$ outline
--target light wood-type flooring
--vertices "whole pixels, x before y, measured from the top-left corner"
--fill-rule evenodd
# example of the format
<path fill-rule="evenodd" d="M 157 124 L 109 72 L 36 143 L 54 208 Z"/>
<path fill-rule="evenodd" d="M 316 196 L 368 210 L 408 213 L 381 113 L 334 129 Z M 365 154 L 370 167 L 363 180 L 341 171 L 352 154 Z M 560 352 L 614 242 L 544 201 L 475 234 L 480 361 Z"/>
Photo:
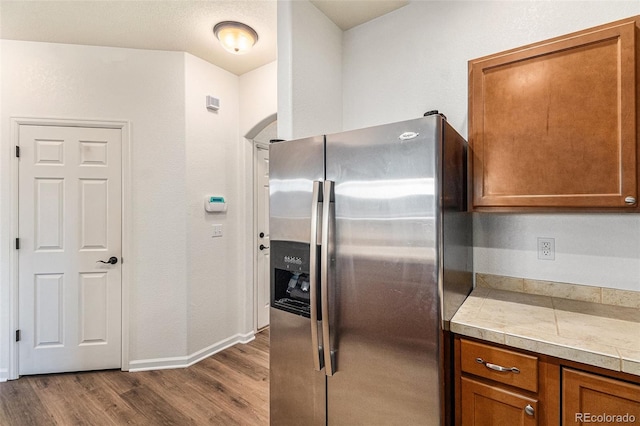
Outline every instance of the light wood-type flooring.
<path fill-rule="evenodd" d="M 267 425 L 269 417 L 268 363 L 269 351 L 269 330 L 256 334 L 256 339 L 248 344 L 239 344 L 211 356 L 188 368 L 131 373 L 112 370 L 107 371 L 25 376 L 17 380 L 0 383 L 0 426 L 96 425 Z"/>

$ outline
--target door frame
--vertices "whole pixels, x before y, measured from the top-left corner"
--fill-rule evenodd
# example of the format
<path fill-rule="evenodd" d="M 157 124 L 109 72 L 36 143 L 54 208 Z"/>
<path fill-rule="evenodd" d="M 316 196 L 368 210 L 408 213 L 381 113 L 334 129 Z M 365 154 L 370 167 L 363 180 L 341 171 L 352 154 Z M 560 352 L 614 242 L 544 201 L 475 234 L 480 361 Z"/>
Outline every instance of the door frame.
<path fill-rule="evenodd" d="M 121 330 L 122 334 L 121 349 L 121 371 L 129 371 L 129 335 L 130 285 L 132 281 L 134 265 L 129 256 L 133 253 L 131 236 L 132 218 L 132 187 L 131 183 L 132 173 L 130 133 L 130 122 L 123 120 L 99 120 L 29 117 L 11 117 L 11 151 L 19 144 L 19 130 L 21 125 L 53 126 L 121 129 L 121 146 L 122 206 L 121 217 L 122 221 L 121 234 L 122 241 L 121 314 Z M 19 295 L 19 279 L 18 252 L 14 247 L 10 252 L 9 272 L 10 283 L 8 296 L 10 300 L 9 316 L 9 329 L 10 349 L 8 379 L 19 379 L 18 370 L 19 356 L 18 345 L 13 336 L 19 325 L 18 299 Z M 13 238 L 18 238 L 19 224 L 19 201 L 18 192 L 19 170 L 18 159 L 12 151 L 11 171 L 10 227 Z"/>
<path fill-rule="evenodd" d="M 259 248 L 260 240 L 258 234 L 258 196 L 259 188 L 258 169 L 257 165 L 258 159 L 258 149 L 269 150 L 269 145 L 259 142 L 253 141 L 253 210 L 253 235 L 252 239 L 253 243 L 253 295 L 253 321 L 254 333 L 258 331 L 258 308 L 259 304 L 258 295 L 258 254 L 257 246 Z"/>
<path fill-rule="evenodd" d="M 250 222 L 252 232 L 250 237 L 245 237 L 245 241 L 247 245 L 247 249 L 250 250 L 252 266 L 251 271 L 251 283 L 247 283 L 247 289 L 247 297 L 252 296 L 251 310 L 251 314 L 246 316 L 248 324 L 253 328 L 254 335 L 258 331 L 257 324 L 257 309 L 258 305 L 257 296 L 258 283 L 257 282 L 257 249 L 258 245 L 257 228 L 257 191 L 256 166 L 257 154 L 255 137 L 264 129 L 278 119 L 277 113 L 272 113 L 261 120 L 252 127 L 244 136 L 245 142 L 251 147 L 246 147 L 246 157 L 247 170 L 245 174 L 245 179 L 246 185 L 252 185 L 247 190 L 246 200 L 248 205 L 247 212 L 250 212 L 251 217 L 246 217 L 245 222 L 248 226 Z M 250 290 L 248 285 L 252 285 Z"/>

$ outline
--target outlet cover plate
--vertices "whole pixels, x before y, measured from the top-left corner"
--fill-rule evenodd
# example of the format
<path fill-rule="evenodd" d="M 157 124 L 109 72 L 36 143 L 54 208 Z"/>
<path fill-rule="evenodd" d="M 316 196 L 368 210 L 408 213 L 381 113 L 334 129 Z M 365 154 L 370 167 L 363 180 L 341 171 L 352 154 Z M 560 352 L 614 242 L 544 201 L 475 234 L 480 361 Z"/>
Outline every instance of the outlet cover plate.
<path fill-rule="evenodd" d="M 539 260 L 555 260 L 555 238 L 548 238 L 538 237 L 537 242 L 537 251 Z"/>

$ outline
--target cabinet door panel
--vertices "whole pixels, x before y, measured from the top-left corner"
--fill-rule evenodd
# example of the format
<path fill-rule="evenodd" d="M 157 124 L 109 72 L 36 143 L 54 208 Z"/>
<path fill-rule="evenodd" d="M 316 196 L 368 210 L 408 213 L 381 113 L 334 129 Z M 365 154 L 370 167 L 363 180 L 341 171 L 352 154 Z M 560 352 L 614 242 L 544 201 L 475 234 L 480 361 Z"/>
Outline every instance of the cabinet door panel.
<path fill-rule="evenodd" d="M 461 381 L 461 398 L 462 426 L 493 426 L 497 425 L 522 426 L 533 426 L 538 424 L 538 401 L 534 399 L 494 386 L 488 385 L 462 376 Z M 524 409 L 529 405 L 532 414 L 528 414 Z"/>
<path fill-rule="evenodd" d="M 626 204 L 627 197 L 637 198 L 637 191 L 636 64 L 636 21 L 630 19 L 470 61 L 469 66 L 469 141 L 473 154 L 470 158 L 473 181 L 472 207 L 562 207 L 637 208 L 637 203 Z"/>
<path fill-rule="evenodd" d="M 640 419 L 640 386 L 631 384 L 621 381 L 565 368 L 562 375 L 563 381 L 562 399 L 563 403 L 563 424 L 567 425 L 587 423 L 597 425 L 608 425 L 616 423 L 634 423 Z"/>

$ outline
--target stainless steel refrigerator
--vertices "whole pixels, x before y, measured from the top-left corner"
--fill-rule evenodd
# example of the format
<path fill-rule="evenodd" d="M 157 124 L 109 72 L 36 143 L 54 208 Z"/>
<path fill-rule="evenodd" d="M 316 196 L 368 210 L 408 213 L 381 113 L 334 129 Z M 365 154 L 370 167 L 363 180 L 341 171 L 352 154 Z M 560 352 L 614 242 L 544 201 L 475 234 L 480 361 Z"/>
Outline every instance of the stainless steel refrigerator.
<path fill-rule="evenodd" d="M 335 134 L 270 144 L 270 228 L 271 250 L 270 365 L 270 417 L 272 425 L 437 425 L 450 423 L 451 375 L 448 322 L 472 288 L 472 224 L 466 209 L 466 141 L 438 113 L 418 119 Z"/>

